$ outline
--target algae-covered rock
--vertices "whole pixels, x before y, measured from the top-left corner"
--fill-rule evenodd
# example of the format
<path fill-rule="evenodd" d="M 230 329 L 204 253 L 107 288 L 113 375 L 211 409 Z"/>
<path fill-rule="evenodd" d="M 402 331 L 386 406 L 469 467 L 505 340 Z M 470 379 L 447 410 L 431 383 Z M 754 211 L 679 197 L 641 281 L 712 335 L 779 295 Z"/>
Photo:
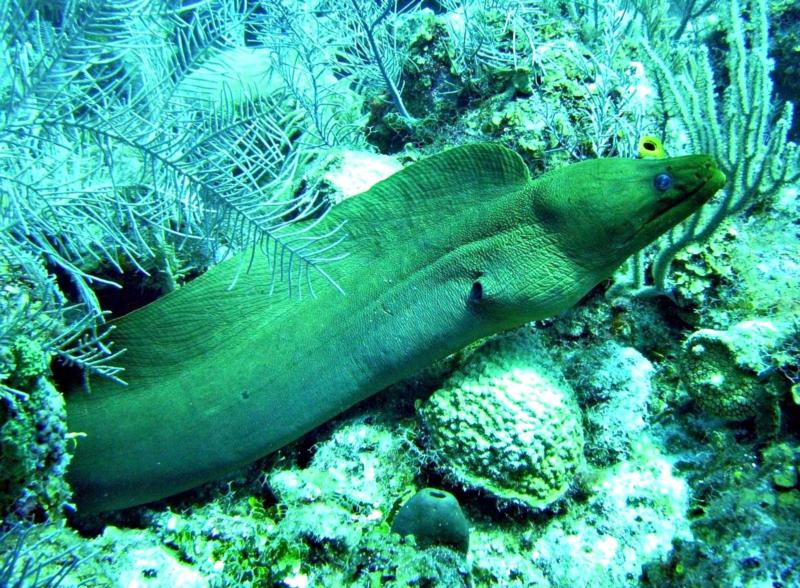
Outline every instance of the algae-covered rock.
<path fill-rule="evenodd" d="M 33 515 L 48 516 L 58 514 L 71 497 L 71 492 L 64 480 L 64 476 L 69 460 L 66 415 L 63 397 L 47 379 L 40 377 L 31 384 L 23 398 L 11 396 L 0 397 L 0 485 L 0 518 L 27 518 Z"/>
<path fill-rule="evenodd" d="M 442 388 L 433 394 L 420 409 L 421 417 L 427 430 L 431 450 L 438 467 L 453 481 L 468 488 L 480 490 L 493 496 L 501 502 L 536 508 L 546 507 L 564 495 L 582 464 L 584 439 L 581 417 L 574 394 L 543 347 L 530 332 L 521 332 L 492 339 L 475 352 L 468 363 L 453 375 Z"/>
<path fill-rule="evenodd" d="M 579 404 L 585 415 L 586 458 L 592 465 L 607 466 L 629 457 L 634 447 L 647 427 L 650 414 L 651 379 L 655 369 L 651 362 L 634 348 L 624 347 L 613 341 L 607 341 L 599 345 L 570 354 L 564 369 L 565 376 L 577 392 Z"/>
<path fill-rule="evenodd" d="M 634 450 L 630 458 L 597 472 L 586 501 L 576 504 L 563 516 L 554 518 L 545 526 L 530 533 L 530 561 L 544 571 L 552 587 L 587 588 L 615 588 L 644 585 L 637 582 L 646 563 L 666 558 L 676 542 L 692 539 L 692 531 L 686 514 L 690 498 L 689 486 L 673 465 L 671 456 L 665 455 L 646 438 Z M 649 584 L 660 587 L 666 584 Z"/>
<path fill-rule="evenodd" d="M 381 423 L 356 422 L 340 427 L 326 440 L 319 443 L 309 466 L 302 469 L 291 468 L 273 472 L 269 479 L 271 488 L 285 505 L 291 507 L 308 504 L 315 501 L 332 501 L 354 513 L 369 514 L 378 511 L 384 514 L 388 512 L 398 495 L 403 495 L 413 484 L 414 473 L 419 468 L 415 455 L 408 451 L 406 440 Z"/>
<path fill-rule="evenodd" d="M 776 443 L 766 448 L 763 453 L 763 467 L 770 472 L 770 479 L 775 488 L 782 490 L 790 490 L 798 485 L 798 474 L 796 462 L 798 453 L 796 448 L 792 447 L 789 443 Z"/>
<path fill-rule="evenodd" d="M 208 576 L 179 560 L 176 554 L 158 542 L 156 538 L 135 529 L 119 529 L 109 525 L 95 544 L 109 554 L 107 559 L 114 562 L 105 569 L 110 585 L 134 587 L 167 586 L 178 588 L 204 588 L 212 584 Z"/>

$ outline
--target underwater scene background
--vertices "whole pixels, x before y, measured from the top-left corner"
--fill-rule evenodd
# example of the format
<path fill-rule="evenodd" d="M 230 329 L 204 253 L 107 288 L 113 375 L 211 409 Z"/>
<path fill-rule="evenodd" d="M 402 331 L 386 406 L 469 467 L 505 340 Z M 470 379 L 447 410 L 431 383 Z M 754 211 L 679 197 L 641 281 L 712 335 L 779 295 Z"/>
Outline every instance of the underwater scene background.
<path fill-rule="evenodd" d="M 800 205 L 800 118 L 793 113 L 800 88 L 800 2 L 788 0 L 437 1 L 335 0 L 0 0 L 0 224 L 0 586 L 494 586 L 589 587 L 800 586 L 800 320 Z M 415 171 L 456 164 L 450 147 L 499 144 L 518 154 L 542 190 L 594 196 L 599 210 L 635 188 L 626 164 L 708 153 L 727 179 L 724 188 L 686 220 L 584 287 L 579 303 L 557 301 L 519 328 L 498 328 L 445 358 L 414 359 L 391 343 L 404 333 L 385 333 L 386 345 L 364 350 L 366 339 L 332 338 L 341 355 L 325 359 L 333 374 L 350 355 L 366 356 L 408 376 L 358 404 L 332 397 L 317 428 L 292 430 L 258 461 L 230 457 L 237 469 L 180 494 L 130 488 L 136 499 L 86 508 L 80 450 L 93 432 L 71 426 L 81 402 L 100 404 L 110 386 L 119 394 L 138 394 L 136 357 L 167 357 L 149 338 L 172 337 L 202 361 L 234 336 L 242 341 L 241 365 L 268 365 L 272 350 L 246 345 L 262 307 L 320 308 L 361 302 L 348 286 L 394 270 L 347 260 L 414 259 L 443 244 L 429 240 L 422 221 L 443 227 L 492 224 L 476 193 L 461 209 L 457 195 L 496 163 L 499 183 L 482 190 L 500 199 L 523 174 L 501 147 L 462 147 L 462 168 L 451 172 L 447 208 L 412 192 L 428 178 Z M 173 326 L 153 324 L 136 339 L 120 316 L 200 289 L 217 277 L 221 287 L 207 306 L 175 307 Z M 104 424 L 102 410 L 91 421 L 121 431 L 149 420 L 147 435 L 182 442 L 169 428 L 169 403 Z M 297 388 L 285 405 L 326 404 L 309 392 L 326 374 L 309 372 L 302 356 L 276 369 Z M 324 314 L 301 312 L 277 340 L 332 339 Z M 479 308 L 510 283 L 475 274 L 463 296 L 467 309 Z M 627 159 L 615 174 L 578 181 L 576 161 Z M 588 208 L 578 206 L 552 221 L 553 235 L 592 221 Z M 370 190 L 376 208 L 348 220 L 359 195 L 402 169 L 401 175 Z M 207 379 L 224 396 L 231 379 L 211 361 Z M 402 204 L 410 218 L 406 241 L 391 242 L 402 220 L 390 214 Z M 125 480 L 127 447 L 112 447 L 119 460 L 103 465 Z M 412 332 L 437 325 L 433 314 L 411 316 Z M 556 291 L 568 291 L 566 270 L 555 256 Z M 197 431 L 195 459 L 201 463 L 208 429 Z M 596 251 L 624 249 L 611 231 Z M 233 444 L 206 448 L 209 454 L 241 451 Z M 163 380 L 180 378 L 185 358 Z M 673 188 L 659 173 L 655 190 Z M 339 276 L 354 266 L 365 276 Z"/>

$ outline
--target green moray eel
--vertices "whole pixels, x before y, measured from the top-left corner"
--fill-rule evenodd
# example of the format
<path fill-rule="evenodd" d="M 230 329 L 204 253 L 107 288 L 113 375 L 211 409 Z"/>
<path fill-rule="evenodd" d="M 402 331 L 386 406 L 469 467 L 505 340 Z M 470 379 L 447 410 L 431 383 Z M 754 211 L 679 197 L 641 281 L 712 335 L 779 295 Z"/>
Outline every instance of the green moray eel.
<path fill-rule="evenodd" d="M 568 309 L 630 256 L 693 212 L 723 186 L 725 178 L 708 155 L 658 159 L 595 159 L 573 164 L 533 179 L 518 154 L 498 145 L 480 144 L 455 148 L 412 165 L 330 210 L 322 224 L 331 227 L 345 219 L 348 239 L 339 246 L 350 255 L 326 268 L 345 294 L 341 295 L 318 275 L 311 277 L 317 297 L 291 297 L 285 280 L 270 297 L 269 259 L 261 256 L 231 290 L 230 285 L 241 264 L 234 257 L 180 289 L 115 321 L 114 340 L 128 351 L 121 357 L 128 386 L 92 378 L 90 392 L 79 390 L 67 395 L 68 428 L 81 434 L 68 475 L 80 512 L 111 510 L 149 502 L 218 478 L 287 444 L 351 406 L 475 340 Z"/>

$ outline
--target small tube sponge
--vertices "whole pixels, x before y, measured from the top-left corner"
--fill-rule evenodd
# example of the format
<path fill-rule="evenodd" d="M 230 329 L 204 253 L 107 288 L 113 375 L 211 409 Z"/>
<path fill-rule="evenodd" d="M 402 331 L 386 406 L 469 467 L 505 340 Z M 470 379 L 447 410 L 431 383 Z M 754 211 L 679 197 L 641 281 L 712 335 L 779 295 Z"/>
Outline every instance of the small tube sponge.
<path fill-rule="evenodd" d="M 391 528 L 392 532 L 402 536 L 411 535 L 415 537 L 417 546 L 423 548 L 434 546 L 446 546 L 463 553 L 468 552 L 469 538 L 469 529 L 467 521 L 456 498 L 451 494 L 443 490 L 431 488 L 426 488 L 419 491 L 403 505 L 394 520 Z"/>
<path fill-rule="evenodd" d="M 437 466 L 451 480 L 465 487 L 485 492 L 504 503 L 536 508 L 546 507 L 564 495 L 583 462 L 584 435 L 581 416 L 574 393 L 533 333 L 521 331 L 492 339 L 477 350 L 466 364 L 426 401 L 420 412 Z"/>

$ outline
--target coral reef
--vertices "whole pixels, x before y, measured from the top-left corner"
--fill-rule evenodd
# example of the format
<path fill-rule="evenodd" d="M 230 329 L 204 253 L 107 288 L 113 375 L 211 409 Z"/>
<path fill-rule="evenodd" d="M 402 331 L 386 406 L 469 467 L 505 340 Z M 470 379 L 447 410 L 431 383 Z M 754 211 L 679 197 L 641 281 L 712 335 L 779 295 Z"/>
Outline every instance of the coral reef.
<path fill-rule="evenodd" d="M 694 424 L 681 419 L 669 427 L 670 448 L 679 458 L 680 470 L 693 491 L 687 511 L 693 536 L 677 540 L 672 551 L 662 562 L 652 562 L 646 566 L 642 581 L 645 586 L 702 588 L 710 585 L 733 586 L 796 586 L 800 580 L 797 565 L 797 545 L 800 538 L 800 527 L 797 522 L 800 511 L 800 492 L 796 486 L 788 486 L 794 477 L 791 469 L 796 468 L 798 449 L 797 442 L 772 444 L 763 449 L 763 463 L 753 442 L 734 439 L 734 431 L 724 430 L 708 431 L 705 419 Z"/>
<path fill-rule="evenodd" d="M 590 490 L 590 498 L 568 518 L 554 521 L 532 544 L 533 561 L 546 573 L 553 586 L 591 587 L 596 586 L 629 586 L 640 577 L 643 567 L 649 562 L 668 556 L 675 540 L 692 538 L 692 533 L 685 513 L 688 503 L 689 489 L 685 481 L 678 477 L 669 459 L 645 437 L 639 443 L 629 459 L 599 472 Z"/>
<path fill-rule="evenodd" d="M 796 554 L 800 539 L 800 333 L 798 292 L 798 118 L 786 102 L 798 99 L 798 3 L 788 0 L 554 2 L 445 0 L 424 3 L 373 1 L 217 0 L 176 5 L 162 0 L 44 2 L 0 1 L 3 31 L 0 138 L 8 154 L 0 165 L 0 585 L 337 587 L 342 586 L 675 587 L 800 585 Z M 177 499 L 100 519 L 81 536 L 60 523 L 28 525 L 21 518 L 58 520 L 71 498 L 63 477 L 72 440 L 64 427 L 64 404 L 49 372 L 55 361 L 114 377 L 113 351 L 90 327 L 175 288 L 235 250 L 269 241 L 277 250 L 292 243 L 292 220 L 313 219 L 330 203 L 351 196 L 406 163 L 456 144 L 493 140 L 518 151 L 534 173 L 590 156 L 631 156 L 641 133 L 661 135 L 671 155 L 706 149 L 729 168 L 732 189 L 591 293 L 578 307 L 525 333 L 507 335 L 447 360 L 445 367 L 361 406 L 247 471 Z M 408 497 L 430 485 L 456 493 L 470 532 L 467 553 L 394 534 Z"/>
<path fill-rule="evenodd" d="M 387 519 L 413 487 L 413 479 L 419 463 L 407 440 L 381 423 L 362 418 L 344 425 L 316 446 L 313 457 L 306 467 L 298 467 L 288 452 L 262 481 L 260 495 L 267 486 L 272 496 L 259 496 L 252 488 L 231 489 L 223 499 L 192 507 L 189 513 L 165 512 L 152 514 L 153 524 L 164 541 L 221 584 L 252 585 L 351 585 L 359 581 L 381 580 L 386 585 L 404 585 L 397 578 L 461 577 L 465 564 L 462 557 L 453 558 L 446 549 L 423 555 L 391 533 Z"/>
<path fill-rule="evenodd" d="M 650 440 L 643 438 L 632 450 L 629 458 L 609 467 L 598 469 L 585 482 L 585 498 L 572 501 L 566 511 L 547 519 L 515 523 L 507 521 L 487 520 L 477 522 L 471 536 L 472 578 L 476 585 L 526 587 L 622 587 L 634 585 L 647 564 L 667 557 L 675 540 L 690 540 L 693 536 L 685 512 L 689 499 L 689 489 L 667 457 Z"/>
<path fill-rule="evenodd" d="M 75 534 L 58 525 L 44 525 L 34 526 L 22 523 L 16 523 L 0 532 L 0 585 L 4 587 L 24 588 L 55 587 L 62 585 L 82 585 L 73 582 L 76 569 L 85 561 L 89 550 L 86 545 L 76 539 Z"/>
<path fill-rule="evenodd" d="M 453 484 L 487 493 L 503 503 L 519 504 L 535 508 L 546 507 L 564 495 L 583 464 L 583 427 L 573 392 L 553 362 L 548 360 L 546 351 L 531 333 L 524 330 L 513 335 L 499 337 L 488 342 L 474 353 L 467 363 L 427 400 L 420 410 L 420 416 L 428 433 L 431 453 L 437 465 Z"/>

